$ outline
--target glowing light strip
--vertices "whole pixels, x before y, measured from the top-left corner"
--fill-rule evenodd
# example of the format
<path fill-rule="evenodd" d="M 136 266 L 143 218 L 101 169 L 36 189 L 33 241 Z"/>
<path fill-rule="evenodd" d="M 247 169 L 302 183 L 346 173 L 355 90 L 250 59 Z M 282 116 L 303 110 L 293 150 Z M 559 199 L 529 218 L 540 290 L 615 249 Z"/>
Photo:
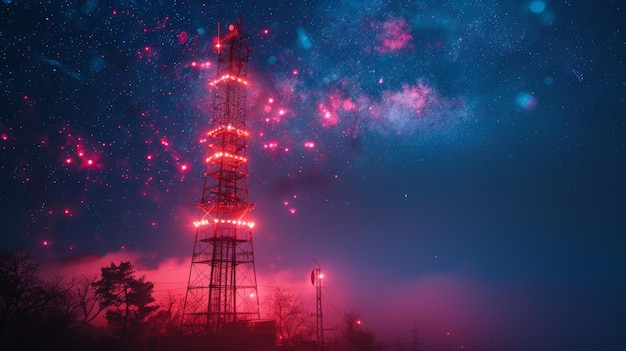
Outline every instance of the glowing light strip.
<path fill-rule="evenodd" d="M 214 86 L 221 82 L 225 80 L 228 80 L 235 81 L 244 85 L 247 85 L 248 83 L 247 81 L 238 77 L 229 75 L 230 74 L 227 74 L 209 83 L 209 85 Z"/>
<path fill-rule="evenodd" d="M 218 133 L 224 130 L 231 132 L 231 131 L 235 131 L 235 133 L 239 136 L 246 136 L 246 138 L 249 134 L 248 132 L 244 130 L 238 129 L 230 125 L 224 126 L 222 125 L 218 127 L 211 130 L 206 134 L 209 136 L 214 136 Z"/>
<path fill-rule="evenodd" d="M 255 223 L 250 221 L 244 221 L 232 219 L 214 219 L 214 224 L 219 224 L 217 223 L 225 224 L 229 224 L 241 226 L 246 226 L 250 228 L 254 227 Z M 208 226 L 210 224 L 210 220 L 204 219 L 200 221 L 194 221 L 193 224 L 196 227 L 204 226 Z"/>
<path fill-rule="evenodd" d="M 224 152 L 218 152 L 211 156 L 206 159 L 207 163 L 214 159 L 220 158 L 223 157 L 227 158 L 231 158 L 235 160 L 243 162 L 247 162 L 247 158 L 242 156 L 237 155 Z"/>

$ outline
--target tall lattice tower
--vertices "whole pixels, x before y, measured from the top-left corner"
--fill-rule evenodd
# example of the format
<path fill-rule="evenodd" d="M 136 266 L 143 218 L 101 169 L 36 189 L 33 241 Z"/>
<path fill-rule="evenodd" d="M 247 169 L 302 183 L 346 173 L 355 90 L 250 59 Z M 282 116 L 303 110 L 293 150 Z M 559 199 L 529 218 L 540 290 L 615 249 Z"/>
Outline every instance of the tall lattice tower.
<path fill-rule="evenodd" d="M 241 31 L 241 20 L 235 25 L 229 25 L 227 34 L 220 37 L 218 28 L 217 49 L 218 53 L 217 78 L 209 84 L 214 96 L 214 108 L 211 118 L 211 129 L 207 134 L 209 141 L 209 153 L 207 157 L 202 197 L 197 206 L 201 210 L 203 218 L 193 223 L 197 228 L 182 319 L 183 332 L 187 334 L 204 334 L 218 332 L 247 320 L 259 319 L 259 309 L 252 239 L 253 222 L 250 217 L 250 212 L 254 206 L 248 199 L 246 144 L 248 134 L 246 127 L 246 114 L 247 64 L 251 49 L 246 43 L 246 37 Z"/>

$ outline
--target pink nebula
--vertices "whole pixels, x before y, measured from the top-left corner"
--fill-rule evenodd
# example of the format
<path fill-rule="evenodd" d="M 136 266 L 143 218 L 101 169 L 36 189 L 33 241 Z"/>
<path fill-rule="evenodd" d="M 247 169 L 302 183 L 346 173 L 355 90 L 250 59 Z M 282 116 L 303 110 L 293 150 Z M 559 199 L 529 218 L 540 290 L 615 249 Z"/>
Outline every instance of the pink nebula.
<path fill-rule="evenodd" d="M 409 25 L 401 17 L 396 19 L 392 19 L 384 23 L 383 23 L 381 31 L 378 35 L 378 43 L 375 48 L 376 51 L 382 54 L 393 52 L 395 52 L 403 48 L 410 46 L 410 42 L 413 38 L 411 34 Z"/>

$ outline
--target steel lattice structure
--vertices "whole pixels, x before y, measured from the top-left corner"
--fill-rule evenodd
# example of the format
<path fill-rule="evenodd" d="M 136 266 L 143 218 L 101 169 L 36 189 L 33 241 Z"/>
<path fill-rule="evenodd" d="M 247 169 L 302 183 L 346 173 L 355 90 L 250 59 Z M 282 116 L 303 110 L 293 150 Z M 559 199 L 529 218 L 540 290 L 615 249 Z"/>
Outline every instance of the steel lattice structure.
<path fill-rule="evenodd" d="M 209 141 L 209 154 L 207 158 L 202 197 L 197 206 L 202 212 L 203 218 L 193 224 L 197 227 L 182 320 L 183 332 L 187 334 L 203 334 L 219 332 L 248 320 L 259 319 L 259 309 L 252 239 L 252 229 L 254 225 L 250 217 L 250 212 L 254 206 L 248 199 L 248 177 L 246 151 L 247 144 L 246 115 L 247 63 L 249 59 L 250 48 L 246 43 L 246 37 L 241 31 L 241 20 L 235 25 L 230 25 L 227 34 L 219 37 L 219 26 L 217 44 L 218 58 L 216 79 L 210 83 L 214 98 L 214 109 L 211 118 L 211 129 L 207 134 Z"/>
<path fill-rule="evenodd" d="M 311 273 L 311 280 L 312 284 L 316 287 L 316 342 L 319 350 L 324 350 L 325 346 L 324 337 L 323 314 L 322 309 L 322 280 L 323 276 L 321 272 L 321 268 L 315 268 Z"/>

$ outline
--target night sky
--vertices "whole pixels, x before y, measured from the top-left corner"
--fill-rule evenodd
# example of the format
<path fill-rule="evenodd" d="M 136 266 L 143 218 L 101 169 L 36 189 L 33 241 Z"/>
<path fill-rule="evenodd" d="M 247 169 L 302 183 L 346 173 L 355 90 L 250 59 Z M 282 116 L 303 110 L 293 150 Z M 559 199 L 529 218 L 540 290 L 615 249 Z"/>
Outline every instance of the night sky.
<path fill-rule="evenodd" d="M 240 16 L 253 49 L 248 68 L 249 186 L 253 210 L 255 260 L 261 297 L 277 286 L 300 296 L 314 311 L 314 290 L 307 278 L 317 261 L 325 274 L 324 305 L 327 325 L 332 326 L 344 311 L 361 311 L 363 324 L 387 344 L 409 343 L 415 322 L 423 350 L 469 349 L 482 350 L 558 350 L 621 349 L 626 343 L 626 34 L 624 5 L 617 1 L 584 2 L 540 0 L 410 1 L 355 0 L 214 2 L 188 1 L 34 1 L 2 0 L 0 16 L 0 192 L 1 248 L 28 250 L 45 263 L 49 273 L 96 273 L 111 261 L 130 260 L 155 283 L 156 295 L 184 293 L 193 245 L 207 146 L 205 141 L 212 105 L 210 81 L 215 78 L 217 22 L 223 30 Z"/>

